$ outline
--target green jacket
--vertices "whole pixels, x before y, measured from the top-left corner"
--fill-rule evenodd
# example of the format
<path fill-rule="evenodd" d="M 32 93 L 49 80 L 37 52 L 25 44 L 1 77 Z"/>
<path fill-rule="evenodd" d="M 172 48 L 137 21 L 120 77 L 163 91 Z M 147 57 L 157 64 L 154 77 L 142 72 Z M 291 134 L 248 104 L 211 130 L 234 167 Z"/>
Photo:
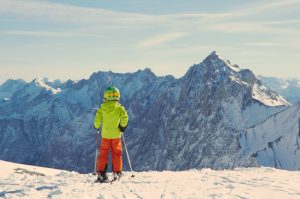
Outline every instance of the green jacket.
<path fill-rule="evenodd" d="M 98 129 L 99 129 L 102 123 L 102 138 L 113 139 L 120 138 L 121 136 L 121 132 L 119 128 L 119 123 L 122 127 L 126 127 L 128 123 L 128 115 L 124 107 L 117 101 L 109 101 L 102 103 L 100 108 L 98 110 L 94 119 L 94 127 Z"/>

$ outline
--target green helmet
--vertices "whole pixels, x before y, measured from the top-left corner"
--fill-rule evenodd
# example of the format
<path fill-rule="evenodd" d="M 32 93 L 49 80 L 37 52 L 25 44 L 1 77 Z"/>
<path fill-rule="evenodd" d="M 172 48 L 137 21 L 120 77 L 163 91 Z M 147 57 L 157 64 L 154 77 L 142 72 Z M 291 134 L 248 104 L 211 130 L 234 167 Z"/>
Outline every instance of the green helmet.
<path fill-rule="evenodd" d="M 120 98 L 120 93 L 119 89 L 113 86 L 108 86 L 110 87 L 107 87 L 104 93 L 104 97 L 105 101 L 118 101 Z"/>

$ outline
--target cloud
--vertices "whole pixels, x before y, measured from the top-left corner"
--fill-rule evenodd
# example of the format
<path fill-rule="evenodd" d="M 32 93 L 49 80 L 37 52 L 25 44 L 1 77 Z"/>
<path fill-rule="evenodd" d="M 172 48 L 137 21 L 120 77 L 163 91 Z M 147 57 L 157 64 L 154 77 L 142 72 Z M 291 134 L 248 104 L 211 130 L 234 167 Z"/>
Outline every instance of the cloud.
<path fill-rule="evenodd" d="M 153 37 L 154 38 L 147 39 L 137 44 L 138 48 L 142 48 L 153 47 L 160 45 L 164 43 L 170 42 L 176 40 L 180 38 L 188 35 L 190 33 L 182 32 L 174 32 L 172 33 L 164 34 Z"/>
<path fill-rule="evenodd" d="M 292 19 L 290 20 L 278 20 L 262 22 L 263 24 L 272 25 L 287 25 L 298 24 L 300 23 L 300 19 Z"/>
<path fill-rule="evenodd" d="M 283 0 L 285 1 L 279 0 L 275 0 L 270 1 L 267 1 L 261 5 L 257 6 L 257 9 L 261 8 L 264 9 L 278 8 L 289 7 L 289 8 L 294 7 L 295 3 L 296 4 L 300 5 L 298 4 L 300 3 L 299 0 Z"/>
<path fill-rule="evenodd" d="M 101 32 L 115 30 L 135 30 L 151 28 L 159 29 L 171 27 L 177 32 L 182 32 L 183 29 L 190 32 L 193 31 L 197 32 L 207 29 L 214 31 L 232 31 L 239 32 L 238 28 L 242 28 L 240 32 L 244 30 L 251 32 L 256 32 L 257 28 L 252 29 L 245 26 L 247 25 L 243 17 L 251 16 L 262 15 L 269 15 L 275 12 L 267 12 L 270 10 L 286 8 L 291 9 L 295 8 L 299 0 L 271 1 L 260 1 L 246 7 L 236 8 L 227 12 L 211 13 L 184 13 L 161 15 L 140 14 L 108 10 L 100 8 L 95 8 L 83 7 L 67 4 L 38 0 L 0 0 L 0 15 L 7 16 L 13 16 L 22 20 L 25 18 L 42 21 L 53 21 L 57 23 L 66 23 L 78 25 L 78 29 L 83 31 L 83 29 L 90 31 L 89 33 Z M 266 28 L 266 24 L 259 24 L 255 26 L 265 29 Z M 230 29 L 224 26 L 230 25 Z M 254 23 L 253 19 L 250 21 Z"/>
<path fill-rule="evenodd" d="M 59 24 L 63 29 L 60 33 L 56 28 L 53 31 L 33 30 L 3 30 L 0 34 L 30 36 L 58 37 L 73 36 L 104 36 L 103 37 L 119 34 L 118 39 L 123 36 L 124 38 L 133 37 L 134 33 L 141 31 L 142 32 L 153 33 L 147 38 L 142 34 L 129 39 L 140 49 L 158 46 L 184 37 L 191 33 L 195 35 L 204 33 L 203 38 L 209 33 L 217 34 L 228 33 L 234 33 L 239 34 L 242 38 L 244 33 L 277 35 L 283 39 L 286 35 L 293 36 L 299 34 L 298 26 L 291 26 L 300 20 L 286 17 L 282 21 L 280 16 L 282 8 L 285 11 L 299 8 L 299 0 L 287 0 L 283 1 L 273 0 L 268 0 L 256 1 L 243 7 L 235 7 L 234 9 L 216 13 L 182 13 L 155 15 L 131 13 L 108 10 L 100 8 L 95 8 L 83 7 L 67 4 L 50 2 L 45 0 L 0 0 L 0 16 L 8 16 L 7 19 L 20 19 L 20 24 L 24 19 L 29 20 L 48 23 L 53 21 Z M 289 26 L 280 27 L 281 24 L 286 24 Z M 278 15 L 274 21 L 274 15 Z M 66 27 L 60 24 L 68 24 Z"/>
<path fill-rule="evenodd" d="M 298 0 L 263 0 L 261 1 L 254 1 L 254 3 L 249 5 L 244 6 L 239 8 L 236 8 L 235 11 L 238 11 L 245 14 L 246 15 L 250 15 L 254 16 L 258 14 L 268 15 L 277 14 L 282 14 L 282 12 L 290 12 L 293 10 L 299 10 L 300 1 Z M 275 10 L 277 10 L 278 11 L 279 8 L 279 12 L 271 12 Z"/>
<path fill-rule="evenodd" d="M 122 23 L 131 21 L 135 22 L 143 20 L 144 21 L 148 19 L 152 20 L 152 17 L 148 17 L 147 15 L 131 13 L 119 12 L 98 8 L 92 8 L 75 6 L 67 4 L 48 2 L 49 1 L 22 0 L 0 0 L 0 14 L 5 15 L 19 16 L 24 17 L 37 19 L 42 20 L 50 20 L 58 22 L 67 22 L 77 24 L 89 24 L 98 22 L 107 23 L 118 22 Z"/>
<path fill-rule="evenodd" d="M 253 33 L 258 34 L 256 33 L 262 34 L 260 33 L 267 34 L 276 34 L 274 35 L 281 34 L 299 34 L 299 30 L 288 27 L 283 28 L 274 26 L 272 25 L 276 25 L 276 23 L 268 22 L 262 22 L 258 21 L 254 22 L 250 21 L 238 21 L 236 22 L 229 22 L 217 23 L 209 24 L 206 26 L 207 30 L 228 33 Z"/>
<path fill-rule="evenodd" d="M 164 25 L 171 26 L 175 24 L 183 25 L 187 22 L 201 22 L 222 19 L 229 19 L 243 15 L 242 13 L 237 13 L 233 12 L 227 13 L 188 13 L 172 14 L 160 15 L 142 14 L 123 12 L 115 11 L 99 8 L 81 7 L 67 4 L 38 0 L 0 0 L 0 15 L 7 15 L 17 17 L 21 19 L 27 18 L 42 21 L 52 21 L 60 23 L 68 23 L 84 25 L 91 25 L 97 24 L 103 28 L 111 27 L 115 28 L 118 27 L 122 28 L 126 27 L 130 28 L 135 27 L 146 27 L 150 25 L 155 26 Z"/>
<path fill-rule="evenodd" d="M 12 35 L 27 36 L 34 36 L 51 37 L 66 37 L 73 36 L 88 37 L 92 37 L 97 35 L 89 34 L 80 33 L 64 32 L 58 32 L 40 31 L 0 31 L 0 34 Z"/>
<path fill-rule="evenodd" d="M 289 46 L 289 44 L 278 42 L 253 42 L 251 43 L 245 43 L 242 45 L 248 46 L 263 47 L 276 47 Z"/>

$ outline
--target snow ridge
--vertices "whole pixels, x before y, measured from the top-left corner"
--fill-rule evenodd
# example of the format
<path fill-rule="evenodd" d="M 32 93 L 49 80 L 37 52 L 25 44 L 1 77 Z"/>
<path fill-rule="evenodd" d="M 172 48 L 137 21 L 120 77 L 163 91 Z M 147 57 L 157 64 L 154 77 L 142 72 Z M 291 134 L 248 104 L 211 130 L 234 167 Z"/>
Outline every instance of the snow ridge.
<path fill-rule="evenodd" d="M 36 78 L 34 81 L 36 85 L 37 86 L 44 89 L 49 91 L 53 93 L 51 94 L 57 94 L 61 92 L 62 90 L 59 88 L 56 89 L 51 87 L 44 82 L 41 78 Z"/>
<path fill-rule="evenodd" d="M 291 104 L 281 96 L 274 93 L 270 93 L 270 92 L 265 86 L 256 84 L 253 86 L 253 90 L 252 97 L 257 100 L 268 106 L 280 106 L 284 105 L 287 106 Z"/>

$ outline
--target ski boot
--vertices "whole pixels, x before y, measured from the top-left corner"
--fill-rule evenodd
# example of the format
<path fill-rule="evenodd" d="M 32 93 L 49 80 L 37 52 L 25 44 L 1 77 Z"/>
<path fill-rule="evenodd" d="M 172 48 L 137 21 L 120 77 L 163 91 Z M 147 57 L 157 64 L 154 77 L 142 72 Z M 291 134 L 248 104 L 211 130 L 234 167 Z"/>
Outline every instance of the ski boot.
<path fill-rule="evenodd" d="M 98 178 L 97 178 L 96 182 L 101 183 L 108 183 L 109 181 L 107 176 L 105 172 L 100 172 L 102 173 L 98 174 Z"/>
<path fill-rule="evenodd" d="M 121 171 L 120 171 L 116 173 L 114 173 L 114 177 L 112 181 L 119 181 L 120 179 L 123 175 Z"/>

